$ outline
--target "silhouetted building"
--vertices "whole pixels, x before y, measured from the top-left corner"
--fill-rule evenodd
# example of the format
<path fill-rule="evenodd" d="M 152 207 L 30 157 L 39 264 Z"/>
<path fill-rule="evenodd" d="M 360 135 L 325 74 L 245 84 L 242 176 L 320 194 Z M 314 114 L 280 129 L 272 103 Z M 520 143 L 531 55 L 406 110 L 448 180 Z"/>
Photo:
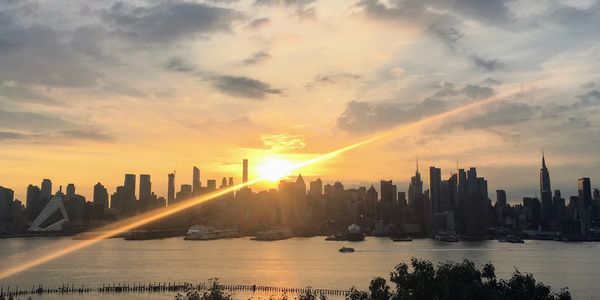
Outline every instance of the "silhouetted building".
<path fill-rule="evenodd" d="M 12 214 L 13 208 L 14 194 L 13 190 L 0 186 L 0 223 L 8 223 L 12 221 Z"/>
<path fill-rule="evenodd" d="M 429 185 L 430 193 L 430 197 L 432 209 L 432 213 L 438 213 L 443 211 L 441 203 L 441 186 L 442 182 L 441 177 L 441 169 L 432 166 L 429 170 L 430 180 L 430 187 Z"/>
<path fill-rule="evenodd" d="M 101 183 L 97 183 L 94 187 L 93 203 L 98 207 L 104 209 L 104 208 L 108 208 L 108 194 L 107 190 Z"/>
<path fill-rule="evenodd" d="M 542 210 L 542 225 L 545 230 L 549 230 L 552 224 L 554 207 L 552 201 L 552 192 L 550 184 L 550 179 L 549 172 L 546 166 L 544 154 L 542 152 L 542 166 L 540 170 L 540 190 Z"/>
<path fill-rule="evenodd" d="M 207 189 L 209 192 L 212 191 L 216 190 L 216 180 L 210 179 L 208 180 L 207 181 Z"/>
<path fill-rule="evenodd" d="M 52 195 L 52 181 L 49 179 L 43 179 L 41 185 L 41 198 L 47 202 L 51 199 Z"/>
<path fill-rule="evenodd" d="M 174 173 L 170 173 L 169 175 L 168 173 L 168 190 L 167 201 L 168 205 L 174 203 L 175 199 L 175 175 Z"/>
<path fill-rule="evenodd" d="M 333 186 L 330 184 L 326 184 L 324 187 L 324 195 L 327 197 L 332 197 L 333 193 Z"/>
<path fill-rule="evenodd" d="M 234 181 L 233 177 L 229 177 L 228 180 L 228 184 L 230 187 L 234 186 Z"/>
<path fill-rule="evenodd" d="M 179 192 L 177 192 L 176 197 L 176 201 L 179 202 L 187 200 L 191 198 L 192 196 L 192 185 L 186 184 L 182 184 Z"/>
<path fill-rule="evenodd" d="M 322 181 L 320 178 L 316 179 L 318 180 L 312 181 L 310 183 L 309 195 L 310 195 L 317 198 L 321 197 L 323 194 L 323 186 Z"/>
<path fill-rule="evenodd" d="M 200 169 L 196 167 L 193 167 L 193 178 L 192 182 L 193 192 L 194 195 L 197 195 L 201 193 L 201 184 Z"/>
<path fill-rule="evenodd" d="M 395 184 L 394 186 L 392 180 L 387 181 L 385 180 L 381 180 L 380 183 L 381 201 L 383 202 L 396 203 L 397 199 L 397 188 Z"/>
<path fill-rule="evenodd" d="M 140 175 L 139 196 L 139 200 L 143 202 L 147 202 L 150 198 L 152 193 L 151 189 L 151 176 L 147 174 L 142 174 Z"/>
<path fill-rule="evenodd" d="M 75 195 L 76 191 L 75 185 L 73 183 L 69 183 L 66 188 L 66 196 L 69 197 Z"/>
<path fill-rule="evenodd" d="M 135 194 L 136 188 L 136 174 L 125 174 L 123 189 L 123 197 L 121 198 L 120 209 L 121 213 L 125 215 L 130 215 L 136 213 L 136 192 Z"/>
<path fill-rule="evenodd" d="M 496 200 L 495 207 L 499 208 L 503 208 L 506 207 L 507 203 L 507 199 L 506 192 L 505 190 L 496 190 Z"/>
<path fill-rule="evenodd" d="M 28 212 L 29 218 L 31 221 L 37 217 L 44 207 L 41 197 L 41 191 L 39 187 L 33 185 L 29 185 L 27 189 L 26 200 L 26 204 Z"/>
<path fill-rule="evenodd" d="M 245 185 L 248 181 L 248 161 L 247 159 L 243 159 L 243 177 L 242 181 Z"/>
<path fill-rule="evenodd" d="M 577 180 L 577 185 L 579 201 L 579 208 L 588 209 L 592 202 L 591 186 L 590 181 L 590 179 L 586 177 L 587 178 L 581 178 Z"/>

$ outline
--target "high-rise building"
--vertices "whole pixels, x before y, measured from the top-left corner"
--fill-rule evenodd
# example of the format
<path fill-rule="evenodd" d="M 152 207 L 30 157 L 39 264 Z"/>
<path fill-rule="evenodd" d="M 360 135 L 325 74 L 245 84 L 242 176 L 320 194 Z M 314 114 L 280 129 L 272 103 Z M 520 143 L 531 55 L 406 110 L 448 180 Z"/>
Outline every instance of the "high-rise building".
<path fill-rule="evenodd" d="M 227 188 L 228 184 L 227 182 L 227 178 L 225 177 L 223 177 L 222 180 L 221 184 L 219 188 L 222 189 Z"/>
<path fill-rule="evenodd" d="M 592 201 L 592 197 L 590 179 L 586 177 L 585 178 L 581 178 L 577 180 L 577 185 L 579 201 L 578 201 L 580 208 L 586 209 L 591 205 Z"/>
<path fill-rule="evenodd" d="M 125 192 L 127 193 L 131 193 L 135 198 L 136 184 L 136 175 L 134 174 L 125 174 L 124 184 Z"/>
<path fill-rule="evenodd" d="M 421 175 L 419 172 L 418 166 L 418 162 L 417 160 L 416 171 L 415 176 L 411 177 L 411 179 L 408 190 L 408 204 L 412 206 L 416 205 L 418 201 L 422 200 L 423 190 L 423 183 L 421 179 Z"/>
<path fill-rule="evenodd" d="M 248 161 L 247 159 L 243 159 L 243 179 L 242 181 L 245 185 L 248 181 Z"/>
<path fill-rule="evenodd" d="M 41 195 L 42 199 L 47 199 L 45 200 L 49 201 L 52 195 L 52 181 L 49 179 L 43 179 L 41 185 Z"/>
<path fill-rule="evenodd" d="M 97 206 L 103 208 L 108 208 L 108 194 L 107 190 L 102 184 L 98 182 L 94 187 L 93 203 Z"/>
<path fill-rule="evenodd" d="M 397 200 L 397 188 L 395 184 L 394 186 L 392 180 L 381 180 L 380 183 L 381 201 L 384 202 L 395 203 Z"/>
<path fill-rule="evenodd" d="M 13 206 L 14 194 L 13 190 L 0 186 L 0 224 L 4 223 L 8 223 L 12 221 L 12 214 Z"/>
<path fill-rule="evenodd" d="M 122 200 L 121 198 L 121 202 L 120 209 L 122 214 L 129 215 L 134 214 L 136 209 L 136 174 L 125 174 L 123 189 L 124 194 Z"/>
<path fill-rule="evenodd" d="M 168 173 L 168 186 L 167 201 L 168 205 L 170 205 L 174 203 L 175 199 L 175 175 L 174 173 L 170 173 L 169 175 Z"/>
<path fill-rule="evenodd" d="M 506 192 L 505 190 L 496 190 L 496 202 L 495 206 L 498 208 L 502 208 L 506 207 L 507 203 L 507 199 Z"/>
<path fill-rule="evenodd" d="M 440 191 L 441 185 L 441 169 L 432 166 L 429 171 L 430 179 L 430 187 L 429 185 L 430 193 L 430 197 L 432 208 L 432 213 L 437 213 L 442 212 L 441 206 L 441 189 Z"/>
<path fill-rule="evenodd" d="M 191 198 L 192 196 L 192 185 L 186 184 L 182 184 L 179 192 L 177 192 L 176 197 L 176 201 L 179 202 L 187 200 Z"/>
<path fill-rule="evenodd" d="M 76 193 L 76 189 L 74 184 L 73 183 L 69 183 L 67 186 L 66 191 L 67 200 L 70 197 L 75 195 Z"/>
<path fill-rule="evenodd" d="M 207 189 L 208 191 L 212 191 L 216 190 L 216 180 L 212 179 L 208 179 L 210 180 L 207 180 Z"/>
<path fill-rule="evenodd" d="M 553 215 L 554 207 L 552 201 L 552 191 L 551 189 L 549 172 L 546 166 L 544 152 L 542 152 L 542 166 L 540 170 L 540 191 L 542 210 L 542 225 L 545 229 L 549 229 L 553 219 Z"/>
<path fill-rule="evenodd" d="M 193 178 L 192 182 L 193 192 L 195 194 L 199 194 L 201 189 L 201 184 L 200 169 L 194 166 L 193 169 Z"/>
<path fill-rule="evenodd" d="M 148 201 L 150 198 L 152 193 L 151 188 L 151 176 L 147 174 L 142 174 L 140 175 L 139 194 L 139 200 L 142 201 Z"/>
<path fill-rule="evenodd" d="M 26 200 L 26 205 L 29 215 L 29 220 L 34 220 L 39 214 L 42 210 L 44 206 L 41 200 L 41 191 L 39 187 L 33 185 L 29 185 L 27 189 Z"/>
<path fill-rule="evenodd" d="M 304 180 L 301 174 L 300 173 L 296 180 L 295 185 L 296 183 L 296 188 L 301 195 L 303 195 L 303 198 L 306 194 L 306 185 Z"/>
<path fill-rule="evenodd" d="M 228 180 L 228 185 L 232 187 L 233 185 L 234 187 L 234 181 L 233 177 L 229 177 Z"/>
<path fill-rule="evenodd" d="M 324 195 L 327 197 L 332 197 L 333 193 L 333 186 L 330 184 L 326 184 L 324 187 Z"/>
<path fill-rule="evenodd" d="M 317 180 L 313 181 L 310 182 L 309 187 L 310 187 L 309 191 L 309 195 L 313 196 L 314 197 L 321 197 L 323 193 L 323 186 L 322 181 L 319 177 Z"/>

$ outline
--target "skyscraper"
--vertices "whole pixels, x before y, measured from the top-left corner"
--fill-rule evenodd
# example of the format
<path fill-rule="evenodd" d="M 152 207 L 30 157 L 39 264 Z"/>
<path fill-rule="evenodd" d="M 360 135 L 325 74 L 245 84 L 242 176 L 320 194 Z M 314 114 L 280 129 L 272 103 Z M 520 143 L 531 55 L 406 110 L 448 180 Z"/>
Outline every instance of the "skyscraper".
<path fill-rule="evenodd" d="M 14 192 L 10 189 L 0 186 L 0 223 L 6 223 L 11 222 L 12 218 L 12 210 L 13 206 Z"/>
<path fill-rule="evenodd" d="M 322 181 L 319 177 L 317 180 L 313 181 L 310 182 L 309 196 L 310 195 L 314 197 L 320 197 L 323 193 L 323 186 Z"/>
<path fill-rule="evenodd" d="M 229 177 L 228 180 L 228 184 L 229 186 L 233 186 L 234 185 L 234 181 L 233 177 Z"/>
<path fill-rule="evenodd" d="M 419 173 L 418 166 L 418 160 L 416 166 L 416 171 L 415 176 L 411 177 L 411 179 L 408 190 L 408 201 L 409 205 L 413 206 L 419 201 L 422 199 L 423 191 L 423 183 L 421 179 L 421 174 Z"/>
<path fill-rule="evenodd" d="M 442 211 L 441 206 L 441 169 L 432 166 L 429 171 L 430 175 L 430 187 L 429 185 L 430 193 L 430 197 L 432 208 L 432 213 L 438 213 Z"/>
<path fill-rule="evenodd" d="M 41 202 L 41 191 L 39 187 L 33 185 L 29 185 L 27 189 L 26 200 L 26 205 L 29 215 L 30 220 L 34 220 L 43 209 L 43 205 Z"/>
<path fill-rule="evenodd" d="M 395 184 L 394 186 L 392 180 L 386 181 L 387 180 L 382 180 L 380 181 L 381 201 L 384 202 L 388 202 L 392 203 L 393 202 L 395 203 L 397 199 L 397 188 Z"/>
<path fill-rule="evenodd" d="M 73 183 L 69 183 L 67 186 L 66 191 L 67 200 L 70 197 L 75 195 L 76 191 L 75 185 Z"/>
<path fill-rule="evenodd" d="M 125 174 L 123 189 L 124 194 L 123 196 L 120 209 L 122 214 L 134 214 L 136 207 L 135 208 L 136 201 L 136 174 Z"/>
<path fill-rule="evenodd" d="M 104 208 L 108 208 L 108 194 L 107 190 L 102 184 L 98 182 L 94 187 L 93 203 L 99 207 Z"/>
<path fill-rule="evenodd" d="M 496 190 L 496 202 L 495 206 L 498 208 L 502 208 L 506 207 L 507 203 L 507 201 L 506 192 L 503 190 Z"/>
<path fill-rule="evenodd" d="M 248 181 L 248 161 L 247 159 L 243 159 L 243 182 L 245 185 Z"/>
<path fill-rule="evenodd" d="M 168 173 L 168 192 L 167 199 L 168 205 L 170 205 L 174 203 L 175 199 L 175 175 L 174 173 L 170 173 L 169 175 Z"/>
<path fill-rule="evenodd" d="M 193 192 L 195 194 L 199 194 L 201 189 L 201 183 L 200 172 L 199 168 L 198 168 L 194 166 L 193 169 L 193 178 L 192 182 Z"/>
<path fill-rule="evenodd" d="M 578 203 L 580 207 L 579 208 L 587 209 L 590 206 L 592 202 L 592 197 L 590 179 L 586 177 L 585 178 L 581 178 L 577 180 L 577 185 L 579 201 Z"/>
<path fill-rule="evenodd" d="M 47 201 L 49 201 L 52 195 L 52 183 L 50 179 L 43 179 L 43 180 L 41 184 L 41 195 L 42 199 L 47 199 Z"/>
<path fill-rule="evenodd" d="M 207 189 L 208 191 L 212 191 L 216 190 L 216 180 L 212 179 L 208 179 L 210 180 L 207 180 Z"/>
<path fill-rule="evenodd" d="M 542 166 L 540 170 L 540 191 L 542 211 L 542 225 L 544 229 L 550 229 L 551 224 L 554 217 L 553 215 L 554 207 L 552 197 L 552 191 L 551 189 L 549 172 L 546 166 L 544 152 L 542 152 Z"/>
<path fill-rule="evenodd" d="M 151 176 L 147 174 L 142 174 L 140 175 L 139 196 L 139 200 L 141 201 L 145 201 L 149 200 L 150 197 L 152 192 L 151 191 Z"/>

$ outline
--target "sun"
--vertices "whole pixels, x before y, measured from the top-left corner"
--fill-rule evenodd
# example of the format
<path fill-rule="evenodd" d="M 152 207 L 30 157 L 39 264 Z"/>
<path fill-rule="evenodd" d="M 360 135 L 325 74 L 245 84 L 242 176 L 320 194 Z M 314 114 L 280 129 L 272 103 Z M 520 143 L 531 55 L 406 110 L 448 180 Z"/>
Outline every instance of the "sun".
<path fill-rule="evenodd" d="M 294 164 L 287 160 L 276 158 L 269 158 L 259 164 L 256 169 L 258 174 L 260 178 L 273 182 L 275 182 L 291 174 L 294 169 Z"/>

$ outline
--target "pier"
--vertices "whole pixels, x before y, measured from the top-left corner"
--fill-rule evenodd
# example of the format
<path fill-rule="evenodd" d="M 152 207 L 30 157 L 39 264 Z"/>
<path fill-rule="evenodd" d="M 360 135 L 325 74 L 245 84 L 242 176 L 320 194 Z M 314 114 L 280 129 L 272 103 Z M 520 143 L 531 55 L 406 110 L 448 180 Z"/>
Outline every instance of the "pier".
<path fill-rule="evenodd" d="M 211 285 L 206 283 L 194 284 L 186 282 L 164 282 L 162 283 L 112 283 L 94 287 L 82 285 L 66 284 L 56 288 L 45 288 L 42 284 L 28 288 L 24 288 L 19 286 L 11 287 L 0 287 L 0 300 L 7 300 L 17 296 L 21 296 L 51 294 L 86 294 L 97 293 L 101 294 L 120 293 L 173 293 L 184 292 L 194 287 L 200 291 L 204 291 L 209 289 Z M 325 289 L 311 288 L 297 288 L 257 285 L 220 284 L 220 288 L 233 293 L 237 292 L 278 295 L 284 294 L 299 294 L 311 291 L 317 294 L 322 294 L 330 296 L 345 296 L 350 292 L 347 290 Z"/>

